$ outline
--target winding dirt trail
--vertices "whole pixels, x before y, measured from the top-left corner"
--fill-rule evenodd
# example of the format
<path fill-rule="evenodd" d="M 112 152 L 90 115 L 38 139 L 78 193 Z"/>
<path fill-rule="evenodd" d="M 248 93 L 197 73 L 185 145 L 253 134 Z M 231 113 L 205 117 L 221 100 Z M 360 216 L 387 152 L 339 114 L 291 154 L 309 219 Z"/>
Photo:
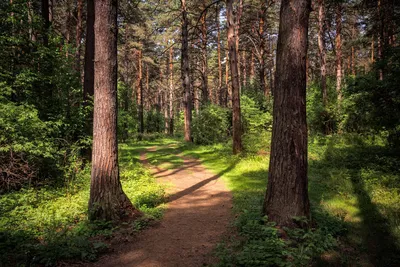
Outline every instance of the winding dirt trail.
<path fill-rule="evenodd" d="M 151 168 L 153 174 L 160 183 L 174 184 L 169 190 L 168 207 L 161 222 L 157 225 L 141 232 L 132 240 L 124 244 L 120 244 L 114 253 L 104 256 L 93 266 L 138 266 L 143 267 L 168 266 L 206 266 L 216 261 L 211 254 L 216 245 L 229 231 L 229 225 L 231 218 L 232 196 L 220 178 L 206 169 L 197 159 L 182 157 L 184 162 L 181 166 L 175 169 L 166 170 L 154 167 Z M 156 150 L 155 146 L 141 154 L 141 161 L 146 163 L 146 154 Z"/>

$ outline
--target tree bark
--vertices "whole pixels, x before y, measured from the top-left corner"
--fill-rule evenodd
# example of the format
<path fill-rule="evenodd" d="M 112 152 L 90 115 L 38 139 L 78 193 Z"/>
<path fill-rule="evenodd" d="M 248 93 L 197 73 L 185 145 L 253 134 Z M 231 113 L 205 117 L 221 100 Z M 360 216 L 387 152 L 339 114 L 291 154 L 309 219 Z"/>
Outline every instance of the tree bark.
<path fill-rule="evenodd" d="M 326 75 L 326 47 L 324 39 L 325 34 L 325 30 L 324 26 L 325 22 L 324 0 L 318 0 L 318 42 L 320 61 L 321 86 L 323 104 L 324 104 L 325 107 L 327 104 L 327 96 Z"/>
<path fill-rule="evenodd" d="M 217 47 L 218 67 L 218 88 L 219 104 L 222 106 L 226 105 L 224 99 L 225 98 L 224 95 L 225 94 L 223 89 L 222 86 L 222 74 L 221 55 L 221 51 L 220 36 L 220 32 L 219 13 L 219 7 L 217 3 L 216 10 L 216 16 L 217 36 Z"/>
<path fill-rule="evenodd" d="M 181 17 L 182 28 L 181 32 L 182 38 L 181 57 L 181 61 L 182 83 L 184 91 L 184 98 L 183 102 L 184 106 L 184 137 L 185 141 L 190 142 L 192 141 L 191 132 L 192 110 L 192 96 L 190 86 L 191 88 L 190 75 L 190 71 L 188 49 L 188 22 L 186 6 L 186 0 L 181 0 L 181 13 L 182 19 Z"/>
<path fill-rule="evenodd" d="M 42 12 L 42 16 L 44 24 L 42 25 L 44 26 L 43 31 L 43 44 L 46 46 L 48 46 L 48 33 L 50 26 L 49 6 L 49 0 L 42 0 L 42 6 L 41 4 Z"/>
<path fill-rule="evenodd" d="M 238 75 L 239 89 L 239 94 L 241 91 L 241 73 L 240 69 L 241 63 L 239 54 L 240 36 L 240 22 L 243 12 L 243 0 L 239 0 L 239 1 L 236 18 L 235 26 L 234 30 L 235 30 L 234 36 L 235 34 L 236 50 L 237 60 L 238 72 L 237 70 Z"/>
<path fill-rule="evenodd" d="M 207 14 L 205 1 L 203 1 L 203 10 L 205 10 L 201 18 L 201 49 L 202 53 L 201 68 L 202 91 L 202 101 L 204 105 L 206 103 L 213 98 L 211 96 L 211 91 L 209 91 L 208 84 L 208 68 L 207 47 L 207 29 L 206 18 Z"/>
<path fill-rule="evenodd" d="M 339 102 L 341 102 L 342 96 L 341 88 L 342 76 L 342 44 L 341 40 L 342 20 L 342 7 L 341 3 L 337 3 L 336 10 L 336 35 L 335 39 L 336 63 L 336 86 L 337 98 Z"/>
<path fill-rule="evenodd" d="M 75 43 L 76 49 L 76 54 L 75 52 L 76 62 L 76 69 L 79 73 L 80 72 L 81 66 L 80 67 L 81 57 L 81 50 L 82 30 L 82 4 L 83 6 L 82 0 L 78 0 L 77 3 L 77 17 L 76 32 L 76 36 L 75 40 L 76 44 Z"/>
<path fill-rule="evenodd" d="M 169 134 L 172 136 L 174 133 L 174 121 L 173 102 L 174 87 L 173 74 L 173 49 L 174 48 L 170 47 L 169 52 L 169 120 L 170 118 L 169 127 Z"/>
<path fill-rule="evenodd" d="M 235 28 L 235 24 L 233 16 L 233 0 L 227 0 L 227 22 L 228 32 L 227 32 L 229 52 L 229 59 L 231 72 L 232 88 L 232 117 L 233 139 L 233 153 L 236 154 L 240 153 L 242 150 L 242 136 L 241 121 L 240 98 L 240 85 L 238 73 L 237 51 L 236 42 L 237 38 L 235 35 Z"/>
<path fill-rule="evenodd" d="M 91 178 L 89 206 L 89 220 L 103 220 L 116 221 L 121 219 L 128 215 L 132 215 L 135 211 L 130 201 L 125 194 L 122 189 L 119 177 L 118 154 L 117 129 L 117 0 L 95 0 L 95 12 L 97 15 L 95 21 L 95 80 L 94 110 L 92 167 Z"/>
<path fill-rule="evenodd" d="M 264 30 L 264 26 L 266 11 L 266 7 L 264 1 L 261 1 L 261 9 L 259 15 L 259 28 L 258 32 L 260 40 L 259 51 L 259 64 L 260 62 L 259 71 L 260 89 L 268 99 L 270 93 L 267 86 L 266 87 L 265 78 L 265 49 Z"/>
<path fill-rule="evenodd" d="M 139 123 L 138 128 L 138 132 L 141 134 L 145 133 L 144 132 L 144 126 L 143 105 L 143 81 L 142 76 L 143 78 L 142 69 L 142 52 L 141 50 L 137 50 L 136 57 L 137 55 L 138 74 L 136 82 L 136 89 L 137 95 L 136 93 L 137 99 L 138 117 Z"/>
<path fill-rule="evenodd" d="M 273 112 L 273 127 L 271 153 L 267 190 L 266 196 L 264 200 L 263 213 L 268 216 L 269 220 L 277 222 L 278 225 L 290 227 L 297 226 L 292 217 L 297 216 L 304 216 L 308 218 L 310 214 L 308 194 L 307 163 L 307 135 L 306 112 L 306 63 L 308 26 L 311 4 L 311 0 L 283 0 L 281 4 L 279 34 L 277 52 Z"/>
<path fill-rule="evenodd" d="M 86 33 L 85 55 L 84 76 L 84 87 L 83 85 L 84 90 L 83 92 L 84 104 L 86 104 L 88 100 L 94 93 L 94 25 L 95 15 L 94 4 L 94 0 L 87 0 L 87 10 Z"/>
<path fill-rule="evenodd" d="M 225 85 L 226 89 L 225 100 L 225 107 L 231 107 L 232 105 L 232 89 L 230 85 L 229 78 L 229 56 L 228 41 L 226 42 L 225 59 Z"/>

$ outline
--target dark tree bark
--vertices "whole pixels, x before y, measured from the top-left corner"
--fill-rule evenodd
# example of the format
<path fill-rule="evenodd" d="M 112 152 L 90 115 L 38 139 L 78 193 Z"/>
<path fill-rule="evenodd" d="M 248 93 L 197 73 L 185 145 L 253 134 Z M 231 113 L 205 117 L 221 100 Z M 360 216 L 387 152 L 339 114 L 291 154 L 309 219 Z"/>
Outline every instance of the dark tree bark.
<path fill-rule="evenodd" d="M 42 6 L 41 4 L 42 12 L 42 16 L 44 29 L 43 36 L 43 42 L 45 46 L 48 46 L 48 33 L 50 26 L 49 6 L 49 0 L 42 0 Z"/>
<path fill-rule="evenodd" d="M 306 112 L 306 63 L 308 26 L 311 4 L 311 0 L 283 0 L 281 4 L 279 33 L 277 51 L 275 84 L 274 91 L 273 124 L 272 142 L 267 191 L 262 212 L 268 216 L 269 220 L 274 221 L 279 225 L 291 227 L 295 226 L 293 216 L 304 216 L 308 218 L 310 214 L 308 194 L 307 163 L 307 135 Z"/>
<path fill-rule="evenodd" d="M 325 21 L 324 0 L 318 0 L 318 42 L 320 61 L 321 84 L 322 95 L 324 107 L 325 106 L 327 105 L 327 97 L 326 76 L 326 48 L 324 39 L 325 31 L 324 25 Z"/>
<path fill-rule="evenodd" d="M 211 96 L 211 91 L 209 91 L 208 84 L 208 67 L 207 46 L 207 26 L 206 21 L 207 13 L 206 4 L 204 0 L 203 3 L 203 10 L 204 10 L 203 14 L 201 18 L 201 49 L 202 53 L 201 68 L 202 92 L 202 101 L 204 105 L 206 103 L 213 98 Z"/>
<path fill-rule="evenodd" d="M 341 101 L 342 97 L 341 87 L 342 79 L 342 44 L 341 40 L 342 22 L 342 4 L 339 2 L 336 7 L 336 35 L 335 40 L 336 62 L 336 86 L 337 98 L 339 102 Z"/>
<path fill-rule="evenodd" d="M 181 0 L 181 21 L 182 27 L 181 31 L 182 38 L 181 57 L 181 61 L 182 83 L 184 91 L 184 98 L 183 102 L 184 106 L 184 137 L 185 141 L 190 142 L 192 141 L 191 134 L 192 109 L 192 97 L 190 88 L 191 84 L 190 79 L 190 71 L 188 49 L 188 22 L 186 6 L 186 0 Z"/>
<path fill-rule="evenodd" d="M 91 96 L 92 97 L 94 93 L 94 25 L 95 15 L 94 4 L 94 0 L 87 0 L 87 9 L 86 32 L 85 56 L 84 75 L 84 84 L 83 89 L 84 87 L 83 95 L 85 105 Z"/>
<path fill-rule="evenodd" d="M 76 69 L 79 73 L 80 72 L 81 66 L 80 61 L 81 63 L 81 50 L 82 30 L 82 4 L 83 6 L 82 0 L 78 0 L 77 3 L 77 16 L 76 33 L 75 42 L 76 50 L 75 54 L 76 60 Z"/>
<path fill-rule="evenodd" d="M 219 100 L 219 104 L 222 106 L 226 106 L 224 99 L 226 98 L 225 96 L 226 94 L 222 87 L 222 74 L 221 55 L 220 33 L 219 12 L 219 7 L 217 3 L 216 8 L 216 17 L 217 37 L 217 43 L 218 71 L 218 86 L 217 93 Z"/>
<path fill-rule="evenodd" d="M 230 68 L 231 72 L 232 88 L 232 117 L 233 139 L 233 153 L 236 154 L 240 153 L 242 150 L 242 136 L 241 121 L 240 98 L 240 86 L 238 70 L 237 53 L 236 42 L 237 38 L 235 35 L 235 24 L 233 16 L 233 0 L 227 0 L 227 25 L 228 29 L 227 36 L 228 40 L 229 56 Z"/>
<path fill-rule="evenodd" d="M 94 102 L 93 145 L 91 181 L 89 205 L 89 216 L 90 220 L 107 220 L 116 221 L 121 219 L 136 212 L 131 203 L 123 191 L 119 177 L 117 132 L 117 0 L 95 0 L 95 12 L 97 15 L 95 21 L 95 89 Z"/>

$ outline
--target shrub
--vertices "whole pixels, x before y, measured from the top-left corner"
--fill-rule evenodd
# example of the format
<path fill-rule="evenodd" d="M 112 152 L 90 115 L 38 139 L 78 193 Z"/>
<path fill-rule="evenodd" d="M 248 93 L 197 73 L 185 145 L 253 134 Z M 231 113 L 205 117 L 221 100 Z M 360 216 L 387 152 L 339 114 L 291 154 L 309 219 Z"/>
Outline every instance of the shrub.
<path fill-rule="evenodd" d="M 211 144 L 219 142 L 227 139 L 229 126 L 228 115 L 229 114 L 227 109 L 220 107 L 216 105 L 211 104 L 206 106 L 200 110 L 199 114 L 194 117 L 192 123 L 192 133 L 193 141 L 197 144 Z"/>

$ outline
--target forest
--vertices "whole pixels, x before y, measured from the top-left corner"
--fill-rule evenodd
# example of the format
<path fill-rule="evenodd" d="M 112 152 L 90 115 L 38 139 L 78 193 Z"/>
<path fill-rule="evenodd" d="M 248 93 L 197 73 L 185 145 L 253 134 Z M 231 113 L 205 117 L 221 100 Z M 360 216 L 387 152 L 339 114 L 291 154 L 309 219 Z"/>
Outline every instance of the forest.
<path fill-rule="evenodd" d="M 3 0 L 0 6 L 0 266 L 330 266 L 400 266 L 400 2 L 393 0 L 15 0 Z"/>

